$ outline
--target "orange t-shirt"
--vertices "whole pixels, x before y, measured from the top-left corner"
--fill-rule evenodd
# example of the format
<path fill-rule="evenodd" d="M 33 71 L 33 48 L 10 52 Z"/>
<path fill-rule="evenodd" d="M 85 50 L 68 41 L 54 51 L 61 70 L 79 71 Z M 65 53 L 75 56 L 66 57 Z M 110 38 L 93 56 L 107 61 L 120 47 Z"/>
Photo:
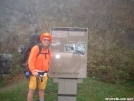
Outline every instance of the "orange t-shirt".
<path fill-rule="evenodd" d="M 36 71 L 34 70 L 44 71 L 48 71 L 50 63 L 50 53 L 51 53 L 49 49 L 46 50 L 44 49 L 43 48 L 38 56 L 39 50 L 39 46 L 35 45 L 37 46 L 34 46 L 31 50 L 28 61 L 28 65 L 31 72 L 33 73 Z M 44 54 L 45 53 L 47 54 Z"/>

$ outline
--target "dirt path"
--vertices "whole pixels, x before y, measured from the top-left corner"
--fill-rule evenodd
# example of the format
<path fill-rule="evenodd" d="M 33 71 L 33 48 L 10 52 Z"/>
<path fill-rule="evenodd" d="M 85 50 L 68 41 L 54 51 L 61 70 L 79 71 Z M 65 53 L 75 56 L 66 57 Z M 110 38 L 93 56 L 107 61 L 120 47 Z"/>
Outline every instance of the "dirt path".
<path fill-rule="evenodd" d="M 27 83 L 28 81 L 28 80 L 23 74 L 19 74 L 17 75 L 12 77 L 6 80 L 6 85 L 5 86 L 0 88 L 0 92 L 2 92 L 6 90 L 9 90 L 13 88 L 18 85 Z"/>

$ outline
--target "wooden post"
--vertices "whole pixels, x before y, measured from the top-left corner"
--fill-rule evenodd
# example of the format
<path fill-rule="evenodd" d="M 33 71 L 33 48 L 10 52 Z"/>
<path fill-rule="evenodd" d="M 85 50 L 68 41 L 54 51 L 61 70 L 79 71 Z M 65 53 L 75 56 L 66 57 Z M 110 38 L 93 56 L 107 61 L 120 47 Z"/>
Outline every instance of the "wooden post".
<path fill-rule="evenodd" d="M 53 81 L 58 83 L 58 101 L 76 101 L 77 95 L 77 83 L 82 83 L 83 81 L 83 79 L 75 78 L 54 78 Z"/>

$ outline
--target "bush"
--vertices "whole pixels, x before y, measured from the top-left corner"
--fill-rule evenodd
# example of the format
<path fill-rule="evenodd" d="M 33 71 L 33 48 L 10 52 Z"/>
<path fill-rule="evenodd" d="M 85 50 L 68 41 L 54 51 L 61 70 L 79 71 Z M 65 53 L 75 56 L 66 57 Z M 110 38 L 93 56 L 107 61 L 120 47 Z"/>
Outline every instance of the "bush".
<path fill-rule="evenodd" d="M 104 82 L 107 82 L 114 83 L 118 81 L 121 82 L 123 81 L 124 82 L 128 80 L 134 80 L 134 53 L 132 48 L 128 48 L 126 44 L 125 42 L 124 45 L 119 44 L 123 41 L 118 38 L 123 35 L 121 34 L 117 37 L 115 34 L 110 34 L 110 31 L 109 33 L 105 33 L 105 37 L 102 38 L 102 37 L 98 35 L 96 41 L 96 36 L 94 35 L 90 36 L 89 41 L 89 50 L 90 48 L 88 55 L 88 76 L 96 78 Z M 114 37 L 116 36 L 116 38 Z M 124 46 L 125 44 L 126 46 Z"/>
<path fill-rule="evenodd" d="M 27 42 L 28 38 L 26 38 L 30 35 L 26 34 L 19 34 L 15 33 L 11 34 L 5 34 L 7 33 L 1 35 L 1 37 L 2 37 L 0 41 L 0 47 L 1 45 L 0 53 L 3 54 L 10 54 L 12 55 L 11 66 L 11 70 L 10 68 L 11 75 L 15 75 L 19 73 L 22 73 L 23 71 L 23 70 L 20 66 L 20 53 L 18 51 L 18 46 L 22 44 L 25 44 Z"/>

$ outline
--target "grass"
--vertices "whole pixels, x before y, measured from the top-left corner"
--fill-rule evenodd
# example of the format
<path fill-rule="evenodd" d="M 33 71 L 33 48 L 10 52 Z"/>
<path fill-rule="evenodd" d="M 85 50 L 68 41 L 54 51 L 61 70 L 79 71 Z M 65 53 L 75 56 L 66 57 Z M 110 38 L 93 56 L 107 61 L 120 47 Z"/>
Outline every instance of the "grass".
<path fill-rule="evenodd" d="M 91 78 L 86 78 L 85 80 L 84 78 L 84 83 L 82 84 L 78 84 L 78 94 L 77 101 L 105 101 L 105 98 L 133 98 L 134 96 L 134 85 L 128 84 L 112 84 L 104 83 L 100 81 L 95 80 Z"/>
<path fill-rule="evenodd" d="M 83 80 L 83 83 L 79 83 L 77 87 L 77 101 L 106 101 L 105 98 L 133 98 L 134 96 L 134 85 L 133 83 L 117 84 L 112 84 L 104 83 L 100 81 L 98 81 L 92 78 L 87 78 Z M 26 101 L 27 94 L 28 88 L 28 79 L 24 78 L 11 84 L 6 86 L 2 85 L 0 88 L 0 101 Z M 45 101 L 57 101 L 58 83 L 53 83 L 53 80 L 50 78 L 48 81 L 46 90 L 45 91 Z M 34 97 L 34 101 L 38 101 L 37 92 L 36 90 Z M 0 82 L 1 85 L 3 83 L 1 82 Z"/>

